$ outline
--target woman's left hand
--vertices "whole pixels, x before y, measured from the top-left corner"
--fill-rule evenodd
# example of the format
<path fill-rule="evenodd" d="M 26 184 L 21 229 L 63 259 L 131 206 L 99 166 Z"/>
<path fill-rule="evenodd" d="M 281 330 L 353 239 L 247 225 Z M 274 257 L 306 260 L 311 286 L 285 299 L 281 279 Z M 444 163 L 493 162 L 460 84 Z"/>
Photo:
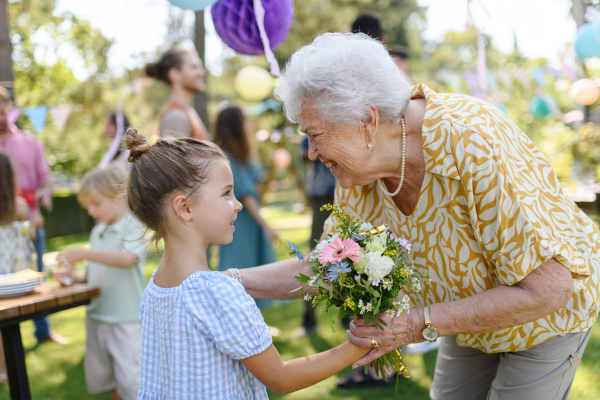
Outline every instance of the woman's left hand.
<path fill-rule="evenodd" d="M 379 348 L 371 351 L 364 357 L 351 366 L 355 368 L 365 365 L 375 360 L 385 354 L 395 350 L 406 344 L 415 343 L 425 341 L 419 333 L 425 326 L 422 309 L 413 309 L 412 313 L 391 318 L 385 314 L 379 316 L 388 326 L 382 330 L 373 323 L 365 324 L 364 319 L 359 319 L 351 322 L 350 329 L 347 333 L 349 340 L 354 344 L 361 347 L 372 347 L 372 339 L 376 339 L 379 344 Z"/>

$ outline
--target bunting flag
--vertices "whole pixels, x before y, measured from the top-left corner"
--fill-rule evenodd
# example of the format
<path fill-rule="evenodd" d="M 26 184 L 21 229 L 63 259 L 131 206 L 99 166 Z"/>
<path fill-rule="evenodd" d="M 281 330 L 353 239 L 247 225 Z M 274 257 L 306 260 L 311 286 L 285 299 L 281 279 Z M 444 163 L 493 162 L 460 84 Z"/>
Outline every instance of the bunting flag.
<path fill-rule="evenodd" d="M 488 71 L 487 74 L 487 80 L 489 88 L 493 91 L 498 91 L 499 87 L 498 86 L 498 81 L 495 73 L 491 71 Z"/>
<path fill-rule="evenodd" d="M 21 113 L 21 110 L 17 107 L 13 105 L 13 106 L 10 111 L 8 118 L 9 124 L 10 125 L 14 124 L 17 120 Z"/>
<path fill-rule="evenodd" d="M 38 107 L 25 108 L 25 113 L 31 122 L 34 128 L 38 134 L 42 131 L 45 125 L 48 111 L 48 106 L 36 106 Z"/>
<path fill-rule="evenodd" d="M 523 86 L 530 86 L 530 82 L 526 73 L 522 68 L 517 68 L 514 73 L 514 75 L 519 81 Z"/>
<path fill-rule="evenodd" d="M 530 72 L 533 78 L 536 82 L 542 88 L 546 86 L 545 73 L 544 69 L 542 68 L 534 68 L 530 70 Z"/>
<path fill-rule="evenodd" d="M 73 105 L 62 105 L 60 106 L 52 106 L 49 111 L 55 124 L 60 132 L 62 132 L 64 128 L 73 109 Z"/>

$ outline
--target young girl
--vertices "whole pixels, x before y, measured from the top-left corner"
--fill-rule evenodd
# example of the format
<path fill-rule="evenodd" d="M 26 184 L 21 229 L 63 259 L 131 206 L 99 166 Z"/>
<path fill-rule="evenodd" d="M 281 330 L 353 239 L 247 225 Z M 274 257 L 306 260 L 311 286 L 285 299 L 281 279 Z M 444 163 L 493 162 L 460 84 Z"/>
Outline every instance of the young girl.
<path fill-rule="evenodd" d="M 188 138 L 164 138 L 151 145 L 134 129 L 128 129 L 124 139 L 125 147 L 131 151 L 129 160 L 132 164 L 127 188 L 129 209 L 154 233 L 154 241 L 164 239 L 165 249 L 163 259 L 147 285 L 140 307 L 142 327 L 142 361 L 141 386 L 138 399 L 177 399 L 181 398 L 224 399 L 268 399 L 264 384 L 275 393 L 288 393 L 313 385 L 334 374 L 364 356 L 371 349 L 357 347 L 348 342 L 322 353 L 284 362 L 273 344 L 268 329 L 256 304 L 236 279 L 208 268 L 205 249 L 210 244 L 228 244 L 232 240 L 237 214 L 243 207 L 233 195 L 234 182 L 227 158 L 219 147 L 211 143 Z"/>
<path fill-rule="evenodd" d="M 10 157 L 7 153 L 0 152 L 0 274 L 13 273 L 23 269 L 32 267 L 31 252 L 27 242 L 28 238 L 22 234 L 28 227 L 27 221 L 29 212 L 26 201 L 17 195 L 16 173 Z M 7 377 L 3 346 L 0 340 L 0 385 L 8 381 Z M 42 222 L 41 217 L 34 219 L 29 227 L 30 239 L 35 241 L 35 232 Z"/>

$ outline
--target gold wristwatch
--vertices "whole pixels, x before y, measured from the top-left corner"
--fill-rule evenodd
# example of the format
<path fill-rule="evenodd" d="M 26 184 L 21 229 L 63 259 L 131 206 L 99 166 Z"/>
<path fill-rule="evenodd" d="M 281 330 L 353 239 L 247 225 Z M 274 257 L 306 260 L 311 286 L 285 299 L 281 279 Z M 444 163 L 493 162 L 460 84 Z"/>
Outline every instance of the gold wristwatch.
<path fill-rule="evenodd" d="M 431 342 L 435 342 L 438 338 L 439 336 L 439 332 L 432 324 L 430 319 L 429 306 L 425 306 L 427 307 L 424 307 L 424 317 L 426 326 L 423 330 L 422 332 L 422 336 L 427 340 Z"/>

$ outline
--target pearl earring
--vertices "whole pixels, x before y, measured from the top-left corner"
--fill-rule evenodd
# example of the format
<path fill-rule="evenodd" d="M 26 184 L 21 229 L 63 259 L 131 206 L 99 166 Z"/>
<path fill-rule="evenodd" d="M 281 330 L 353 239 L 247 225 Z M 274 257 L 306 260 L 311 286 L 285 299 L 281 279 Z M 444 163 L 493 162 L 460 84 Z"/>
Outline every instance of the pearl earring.
<path fill-rule="evenodd" d="M 372 147 L 373 141 L 369 142 L 368 142 L 367 146 L 369 150 L 370 149 L 371 150 L 373 146 Z"/>

